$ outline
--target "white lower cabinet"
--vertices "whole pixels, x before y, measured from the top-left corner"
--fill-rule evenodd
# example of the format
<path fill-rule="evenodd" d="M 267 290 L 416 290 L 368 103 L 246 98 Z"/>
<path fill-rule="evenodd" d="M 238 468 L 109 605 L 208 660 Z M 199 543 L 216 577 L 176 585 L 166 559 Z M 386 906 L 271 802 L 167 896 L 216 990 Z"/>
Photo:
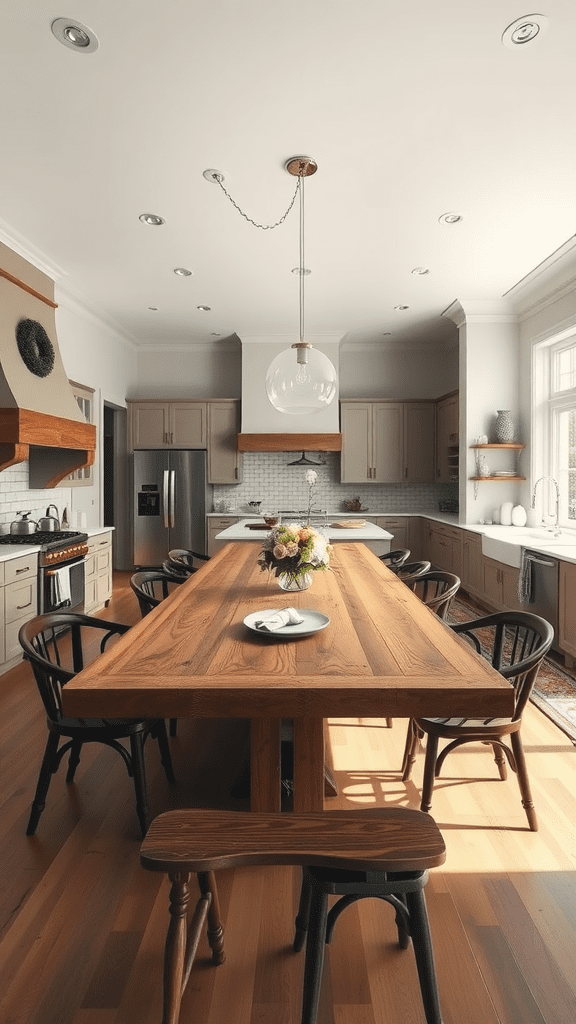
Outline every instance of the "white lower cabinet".
<path fill-rule="evenodd" d="M 112 595 L 112 532 L 108 531 L 89 538 L 85 569 L 85 614 L 91 614 L 105 605 Z"/>
<path fill-rule="evenodd" d="M 36 552 L 0 563 L 0 666 L 4 672 L 22 658 L 22 651 L 18 639 L 18 634 L 22 625 L 36 616 L 38 603 L 37 590 L 38 557 Z"/>

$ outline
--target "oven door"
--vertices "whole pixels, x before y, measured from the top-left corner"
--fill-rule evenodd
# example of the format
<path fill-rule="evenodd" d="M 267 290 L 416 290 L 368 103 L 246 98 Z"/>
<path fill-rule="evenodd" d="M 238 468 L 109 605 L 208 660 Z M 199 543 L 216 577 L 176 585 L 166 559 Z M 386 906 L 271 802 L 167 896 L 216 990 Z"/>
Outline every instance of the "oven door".
<path fill-rule="evenodd" d="M 39 571 L 39 614 L 57 611 L 69 611 L 82 614 L 84 610 L 85 582 L 85 559 L 81 558 L 54 568 L 41 567 Z"/>

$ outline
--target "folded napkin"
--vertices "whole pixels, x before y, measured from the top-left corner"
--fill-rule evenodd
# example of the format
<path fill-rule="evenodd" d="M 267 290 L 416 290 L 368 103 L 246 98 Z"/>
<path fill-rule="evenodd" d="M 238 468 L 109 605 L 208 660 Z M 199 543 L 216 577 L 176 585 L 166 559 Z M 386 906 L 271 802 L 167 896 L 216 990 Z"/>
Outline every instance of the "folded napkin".
<path fill-rule="evenodd" d="M 255 620 L 254 625 L 259 629 L 266 631 L 275 631 L 287 625 L 293 625 L 302 623 L 305 619 L 292 607 L 281 609 L 268 615 L 263 619 Z"/>

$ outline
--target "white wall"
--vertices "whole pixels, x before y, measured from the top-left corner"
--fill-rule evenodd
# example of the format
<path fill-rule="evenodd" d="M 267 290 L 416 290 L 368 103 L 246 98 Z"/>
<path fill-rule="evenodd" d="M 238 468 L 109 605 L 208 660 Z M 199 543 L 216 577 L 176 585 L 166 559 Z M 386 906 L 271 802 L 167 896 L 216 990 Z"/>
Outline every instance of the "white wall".
<path fill-rule="evenodd" d="M 340 350 L 340 399 L 358 398 L 391 400 L 434 399 L 458 388 L 458 344 L 457 336 L 449 347 L 401 347 L 364 345 L 342 344 Z"/>
<path fill-rule="evenodd" d="M 148 348 L 140 351 L 137 356 L 137 379 L 132 382 L 126 398 L 208 399 L 213 398 L 239 398 L 241 394 L 242 378 L 241 346 L 239 339 L 225 339 L 220 342 L 204 344 L 194 344 L 189 347 L 169 347 Z"/>

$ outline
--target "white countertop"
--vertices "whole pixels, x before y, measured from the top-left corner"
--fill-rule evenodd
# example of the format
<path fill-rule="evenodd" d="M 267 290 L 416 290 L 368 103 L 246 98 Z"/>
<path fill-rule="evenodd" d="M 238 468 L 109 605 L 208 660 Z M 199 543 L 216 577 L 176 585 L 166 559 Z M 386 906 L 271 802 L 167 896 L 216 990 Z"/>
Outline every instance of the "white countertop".
<path fill-rule="evenodd" d="M 330 526 L 322 527 L 322 532 L 326 534 L 331 543 L 342 541 L 350 542 L 381 541 L 391 540 L 393 535 L 379 527 L 367 522 L 364 527 L 345 529 L 337 529 Z M 226 528 L 216 535 L 215 539 L 219 541 L 262 541 L 267 534 L 267 530 L 248 530 L 247 523 L 262 523 L 261 517 L 243 519 Z M 352 517 L 340 514 L 339 519 Z"/>

